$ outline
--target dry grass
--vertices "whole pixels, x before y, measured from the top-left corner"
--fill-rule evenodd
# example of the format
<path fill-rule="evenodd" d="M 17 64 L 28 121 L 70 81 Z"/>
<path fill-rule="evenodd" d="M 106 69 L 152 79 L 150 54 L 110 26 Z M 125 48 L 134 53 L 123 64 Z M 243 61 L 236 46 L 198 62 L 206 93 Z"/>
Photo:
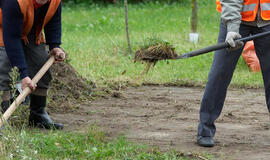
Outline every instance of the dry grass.
<path fill-rule="evenodd" d="M 152 64 L 153 66 L 160 60 L 167 60 L 174 59 L 179 55 L 175 52 L 175 48 L 171 45 L 170 46 L 169 42 L 154 38 L 148 39 L 148 42 L 143 45 L 140 49 L 136 51 L 134 59 L 134 62 L 140 61 L 144 63 L 147 63 L 146 67 L 143 73 L 147 73 L 151 66 Z"/>
<path fill-rule="evenodd" d="M 174 59 L 178 56 L 175 51 L 175 48 L 171 45 L 168 42 L 157 39 L 149 39 L 149 43 L 141 47 L 135 54 L 134 62 L 139 61 L 155 63 L 160 60 L 163 60 Z"/>

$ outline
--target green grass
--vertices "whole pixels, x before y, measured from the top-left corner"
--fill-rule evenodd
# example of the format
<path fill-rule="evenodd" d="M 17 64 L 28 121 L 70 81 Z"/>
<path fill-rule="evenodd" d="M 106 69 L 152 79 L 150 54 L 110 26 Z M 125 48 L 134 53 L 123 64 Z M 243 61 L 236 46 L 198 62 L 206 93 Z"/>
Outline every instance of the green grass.
<path fill-rule="evenodd" d="M 90 127 L 85 133 L 64 132 L 52 131 L 45 131 L 41 132 L 38 130 L 14 130 L 12 131 L 7 129 L 4 133 L 4 135 L 1 139 L 2 146 L 0 143 L 0 150 L 1 160 L 12 159 L 18 160 L 27 159 L 52 159 L 56 160 L 71 159 L 77 160 L 82 159 L 105 160 L 187 160 L 196 157 L 196 155 L 186 156 L 179 152 L 172 151 L 164 153 L 161 152 L 157 149 L 148 147 L 143 145 L 139 145 L 128 141 L 122 137 L 110 141 L 105 138 L 103 132 L 97 131 L 98 129 L 94 127 Z M 212 157 L 207 155 L 209 159 Z"/>
<path fill-rule="evenodd" d="M 63 12 L 63 43 L 62 47 L 68 52 L 71 63 L 81 75 L 101 85 L 111 82 L 117 81 L 123 83 L 127 82 L 132 83 L 142 83 L 138 78 L 145 67 L 142 63 L 133 64 L 133 59 L 135 51 L 139 48 L 145 39 L 155 37 L 168 41 L 176 48 L 176 52 L 180 54 L 212 45 L 216 44 L 218 33 L 220 15 L 215 11 L 215 3 L 200 4 L 199 9 L 199 20 L 198 31 L 200 34 L 200 42 L 196 46 L 188 41 L 188 35 L 190 31 L 190 15 L 191 11 L 189 6 L 185 4 L 165 5 L 152 3 L 144 5 L 129 5 L 129 22 L 131 43 L 133 51 L 132 55 L 127 53 L 127 48 L 124 17 L 124 10 L 121 6 L 93 7 L 64 7 Z M 213 53 L 209 53 L 204 55 L 195 57 L 188 59 L 167 62 L 159 62 L 143 79 L 143 83 L 183 85 L 183 84 L 190 83 L 203 86 L 207 82 L 207 78 L 211 65 L 213 57 Z M 241 56 L 232 81 L 232 85 L 239 86 L 262 86 L 262 78 L 260 73 L 251 73 Z M 126 75 L 122 74 L 126 69 Z"/>

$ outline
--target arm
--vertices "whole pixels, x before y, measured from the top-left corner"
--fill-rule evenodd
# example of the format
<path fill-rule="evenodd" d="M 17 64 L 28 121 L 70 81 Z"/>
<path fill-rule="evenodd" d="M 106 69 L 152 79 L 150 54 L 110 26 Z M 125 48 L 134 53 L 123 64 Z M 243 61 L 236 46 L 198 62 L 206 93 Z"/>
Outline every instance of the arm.
<path fill-rule="evenodd" d="M 65 52 L 60 48 L 61 40 L 61 8 L 62 10 L 61 2 L 55 14 L 52 18 L 46 25 L 44 28 L 46 40 L 47 45 L 49 45 L 49 49 L 52 55 L 54 55 L 56 59 L 56 61 L 63 61 L 65 58 Z"/>
<path fill-rule="evenodd" d="M 24 54 L 24 52 L 22 44 L 21 37 L 23 25 L 23 16 L 21 13 L 19 5 L 17 1 L 15 0 L 4 0 L 6 1 L 2 1 L 3 5 L 2 9 L 3 21 L 3 25 L 2 23 L 3 29 L 3 38 L 7 55 L 10 61 L 12 66 L 14 66 L 18 67 L 20 74 L 20 78 L 22 79 L 28 76 L 27 66 Z"/>
<path fill-rule="evenodd" d="M 239 29 L 241 22 L 242 16 L 241 18 L 241 13 L 243 5 L 243 0 L 221 0 L 222 10 L 221 19 L 223 22 L 227 27 L 227 32 L 234 32 L 239 33 Z"/>
<path fill-rule="evenodd" d="M 52 50 L 54 48 L 59 48 L 61 43 L 61 8 L 62 10 L 61 2 L 55 14 L 52 18 L 46 25 L 44 28 L 46 41 L 47 45 L 49 45 L 49 49 Z"/>

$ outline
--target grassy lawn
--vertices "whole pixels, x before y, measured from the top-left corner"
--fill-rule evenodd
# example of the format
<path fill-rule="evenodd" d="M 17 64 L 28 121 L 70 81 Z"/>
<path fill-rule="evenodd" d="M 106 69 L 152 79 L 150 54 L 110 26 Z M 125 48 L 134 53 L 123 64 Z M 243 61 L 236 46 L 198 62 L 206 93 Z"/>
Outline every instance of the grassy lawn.
<path fill-rule="evenodd" d="M 146 65 L 139 63 L 134 64 L 133 59 L 135 51 L 140 47 L 147 38 L 156 37 L 169 42 L 175 47 L 178 54 L 216 44 L 218 33 L 220 15 L 215 11 L 215 3 L 204 3 L 199 5 L 199 20 L 198 31 L 200 34 L 200 42 L 196 46 L 188 41 L 188 35 L 190 31 L 190 6 L 185 4 L 165 5 L 158 4 L 136 5 L 129 5 L 129 22 L 131 43 L 134 53 L 128 55 L 125 31 L 124 9 L 119 6 L 95 7 L 65 7 L 63 11 L 63 46 L 69 54 L 69 58 L 71 59 L 71 63 L 81 75 L 102 85 L 108 83 L 116 81 L 122 83 L 128 82 L 134 83 L 174 84 L 179 85 L 187 83 L 191 83 L 197 85 L 203 85 L 206 83 L 208 74 L 213 58 L 213 53 L 209 53 L 204 55 L 182 60 L 172 61 L 168 64 L 164 61 L 157 64 L 154 69 L 151 69 L 148 75 L 144 76 L 143 81 L 138 78 Z M 251 73 L 245 63 L 241 56 L 232 81 L 232 85 L 239 86 L 262 86 L 262 79 L 260 73 Z M 127 71 L 125 75 L 121 75 L 123 71 Z"/>
<path fill-rule="evenodd" d="M 127 141 L 123 136 L 113 140 L 107 140 L 102 131 L 101 133 L 97 127 L 89 127 L 86 133 L 82 133 L 51 131 L 40 132 L 40 130 L 34 130 L 24 129 L 16 131 L 7 129 L 3 131 L 4 136 L 2 138 L 0 144 L 0 151 L 1 159 L 31 160 L 43 159 L 64 160 L 64 159 L 71 160 L 83 160 L 87 159 L 100 160 L 171 160 L 189 160 L 197 157 L 200 155 L 186 155 L 183 153 L 172 151 L 164 153 L 160 152 L 157 148 L 151 148 L 144 145 L 140 145 Z M 203 158 L 213 158 L 213 156 L 204 154 Z"/>

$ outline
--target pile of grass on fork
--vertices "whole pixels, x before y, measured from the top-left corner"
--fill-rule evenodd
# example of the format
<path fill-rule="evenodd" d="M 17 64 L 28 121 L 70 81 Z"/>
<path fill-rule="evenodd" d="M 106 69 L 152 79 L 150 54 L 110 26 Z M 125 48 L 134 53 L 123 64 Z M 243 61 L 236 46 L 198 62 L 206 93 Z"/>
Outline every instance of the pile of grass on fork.
<path fill-rule="evenodd" d="M 151 66 L 153 66 L 160 60 L 165 60 L 174 59 L 179 55 L 175 52 L 175 48 L 166 41 L 164 41 L 157 39 L 149 39 L 148 43 L 143 46 L 138 50 L 136 51 L 135 55 L 134 62 L 140 61 L 147 64 L 145 69 L 144 70 L 143 74 L 148 72 Z"/>

